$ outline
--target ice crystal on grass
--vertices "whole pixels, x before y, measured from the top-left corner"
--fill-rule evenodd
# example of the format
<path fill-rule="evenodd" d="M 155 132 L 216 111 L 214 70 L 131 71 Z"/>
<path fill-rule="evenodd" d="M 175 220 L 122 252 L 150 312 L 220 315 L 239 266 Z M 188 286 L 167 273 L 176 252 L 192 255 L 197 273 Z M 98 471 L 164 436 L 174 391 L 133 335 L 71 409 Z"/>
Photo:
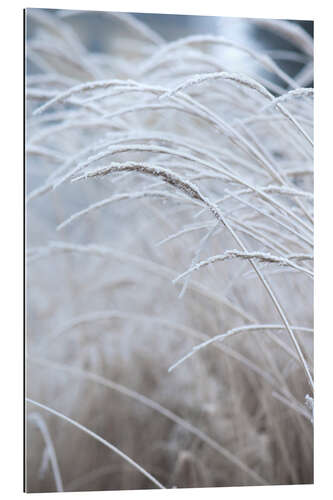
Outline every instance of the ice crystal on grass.
<path fill-rule="evenodd" d="M 312 483 L 313 361 L 313 87 L 313 39 L 300 27 L 287 21 L 245 20 L 288 41 L 294 49 L 261 51 L 222 36 L 207 34 L 186 36 L 169 42 L 133 16 L 116 13 L 28 10 L 27 57 L 32 73 L 27 76 L 26 212 L 27 226 L 27 490 L 36 491 L 177 487 Z M 301 69 L 294 76 L 280 68 L 280 59 L 296 60 Z M 240 67 L 230 67 L 228 54 L 242 54 Z"/>

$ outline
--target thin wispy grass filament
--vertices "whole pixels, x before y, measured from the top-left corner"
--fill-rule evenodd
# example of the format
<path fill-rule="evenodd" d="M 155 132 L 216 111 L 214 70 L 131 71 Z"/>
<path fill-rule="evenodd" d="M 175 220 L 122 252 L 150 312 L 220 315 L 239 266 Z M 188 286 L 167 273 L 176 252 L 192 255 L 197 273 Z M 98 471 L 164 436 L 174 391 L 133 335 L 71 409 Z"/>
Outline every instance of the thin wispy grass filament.
<path fill-rule="evenodd" d="M 111 450 L 131 465 L 150 480 L 154 484 L 159 488 L 164 489 L 166 488 L 159 481 L 136 462 L 128 456 L 115 446 L 100 436 L 96 433 L 84 426 L 78 422 L 70 418 L 58 411 L 34 400 L 29 398 L 25 398 L 27 402 L 44 410 L 58 417 L 84 432 L 89 435 L 102 444 Z"/>
<path fill-rule="evenodd" d="M 121 13 L 95 13 L 97 23 L 83 33 L 92 15 L 83 11 L 37 9 L 28 18 L 27 58 L 34 74 L 27 74 L 26 179 L 27 249 L 27 390 L 32 402 L 27 402 L 27 478 L 29 491 L 142 487 L 169 487 L 312 482 L 313 367 L 313 181 L 313 97 L 313 39 L 293 22 L 258 19 L 237 21 L 244 30 L 261 29 L 288 42 L 290 49 L 262 50 L 220 36 L 199 34 L 168 41 L 135 16 Z M 86 434 L 113 452 L 108 466 L 105 451 L 92 456 Z M 107 442 L 110 424 L 119 438 L 114 443 Z M 98 48 L 93 50 L 90 42 L 97 35 Z M 294 74 L 285 68 L 297 63 Z"/>

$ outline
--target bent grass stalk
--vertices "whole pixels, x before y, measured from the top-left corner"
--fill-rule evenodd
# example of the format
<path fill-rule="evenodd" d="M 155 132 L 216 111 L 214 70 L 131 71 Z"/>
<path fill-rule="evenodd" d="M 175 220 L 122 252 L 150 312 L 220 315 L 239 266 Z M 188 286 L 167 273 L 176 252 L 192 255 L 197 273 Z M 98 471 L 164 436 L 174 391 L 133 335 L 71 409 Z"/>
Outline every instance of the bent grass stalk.
<path fill-rule="evenodd" d="M 36 425 L 40 431 L 46 446 L 45 450 L 47 454 L 48 459 L 50 460 L 55 482 L 56 486 L 58 492 L 63 492 L 63 482 L 57 458 L 52 440 L 49 431 L 45 422 L 42 418 L 38 413 L 29 413 L 28 420 Z"/>
<path fill-rule="evenodd" d="M 69 366 L 57 364 L 50 361 L 31 358 L 31 361 L 55 369 L 71 373 L 78 376 L 91 380 L 108 388 L 119 392 L 139 402 L 152 409 L 183 428 L 198 438 L 223 456 L 234 465 L 238 467 L 256 482 L 262 485 L 268 485 L 267 481 L 235 456 L 231 452 L 200 430 L 185 420 L 166 408 L 147 397 L 118 383 L 95 374 Z"/>
<path fill-rule="evenodd" d="M 229 337 L 237 334 L 243 332 L 253 331 L 268 330 L 280 330 L 284 329 L 284 325 L 276 325 L 273 324 L 269 325 L 248 325 L 234 328 L 230 330 L 225 333 L 217 335 L 193 347 L 191 351 L 175 363 L 169 367 L 168 371 L 171 372 L 184 361 L 192 356 L 203 348 L 217 341 L 223 340 Z M 313 329 L 305 327 L 296 326 L 292 326 L 292 330 L 297 330 L 303 332 L 313 333 Z"/>
<path fill-rule="evenodd" d="M 68 417 L 60 412 L 34 400 L 29 398 L 25 398 L 27 402 L 44 410 L 58 417 L 76 427 L 92 437 L 97 441 L 101 443 L 115 453 L 145 476 L 154 484 L 159 488 L 164 489 L 166 488 L 159 481 L 136 462 L 115 446 L 107 441 L 103 438 L 78 422 Z"/>
<path fill-rule="evenodd" d="M 178 175 L 171 172 L 170 170 L 141 163 L 129 162 L 122 164 L 114 164 L 104 168 L 89 172 L 73 180 L 78 180 L 85 179 L 89 177 L 102 176 L 106 175 L 112 172 L 127 171 L 135 171 L 146 174 L 161 177 L 164 181 L 180 190 L 189 196 L 202 202 L 209 209 L 216 219 L 224 225 L 231 234 L 233 238 L 240 247 L 242 251 L 248 253 L 247 249 L 226 220 L 224 218 L 219 208 L 203 196 L 195 185 L 187 181 Z M 312 390 L 314 385 L 311 373 L 301 348 L 290 326 L 285 313 L 268 282 L 253 260 L 253 258 L 249 258 L 249 262 L 268 293 L 290 336 L 305 372 L 307 379 Z"/>
<path fill-rule="evenodd" d="M 33 16 L 27 57 L 42 72 L 27 78 L 28 122 L 27 160 L 29 167 L 27 210 L 29 214 L 27 255 L 29 284 L 29 362 L 61 372 L 51 379 L 30 378 L 36 406 L 46 393 L 50 402 L 57 393 L 64 412 L 57 417 L 68 421 L 70 392 L 63 382 L 68 375 L 73 375 L 78 398 L 86 392 L 85 379 L 96 384 L 75 410 L 78 422 L 97 404 L 102 422 L 99 436 L 103 441 L 103 386 L 132 399 L 133 419 L 141 415 L 135 401 L 155 411 L 148 415 L 154 446 L 150 449 L 137 433 L 141 419 L 119 443 L 119 451 L 131 449 L 145 468 L 141 478 L 130 473 L 131 459 L 108 466 L 97 460 L 85 484 L 124 488 L 133 484 L 163 486 L 156 477 L 176 485 L 204 485 L 201 475 L 209 485 L 238 484 L 296 483 L 311 479 L 311 428 L 313 405 L 311 296 L 313 272 L 313 88 L 303 88 L 313 80 L 313 42 L 303 29 L 285 21 L 251 20 L 295 45 L 302 53 L 292 50 L 259 52 L 216 35 L 193 35 L 169 43 L 136 18 L 122 13 L 99 14 L 105 26 L 119 24 L 124 38 L 113 37 L 111 51 L 93 52 L 85 46 L 78 29 L 87 14 L 80 11 L 59 11 L 52 14 L 39 10 Z M 60 438 L 53 417 L 45 434 L 42 417 L 32 412 L 28 418 L 38 427 L 45 440 L 30 441 L 29 488 L 64 489 L 59 467 L 73 472 L 66 486 L 82 487 L 82 472 L 92 464 L 89 454 L 73 464 L 71 426 L 65 426 L 60 435 L 68 445 L 57 458 L 50 436 Z M 176 358 L 170 370 L 211 344 L 213 348 L 171 376 L 177 391 L 161 375 Z M 123 370 L 122 360 L 133 363 L 138 373 L 136 391 L 126 387 L 131 372 Z M 186 451 L 186 433 L 203 442 L 199 458 Z M 277 60 L 297 61 L 301 68 L 293 78 L 277 65 Z M 73 224 L 64 236 L 74 241 L 51 241 L 55 231 Z M 229 67 L 229 51 L 241 55 L 234 69 Z M 51 353 L 58 362 L 34 357 L 43 350 Z M 122 424 L 115 409 L 110 416 L 116 427 Z M 157 458 L 153 477 L 146 469 Z M 67 182 L 93 178 L 83 185 Z M 42 456 L 42 463 L 36 476 L 35 465 Z M 180 402 L 178 395 L 183 387 L 186 395 Z M 281 424 L 288 417 L 288 430 Z"/>

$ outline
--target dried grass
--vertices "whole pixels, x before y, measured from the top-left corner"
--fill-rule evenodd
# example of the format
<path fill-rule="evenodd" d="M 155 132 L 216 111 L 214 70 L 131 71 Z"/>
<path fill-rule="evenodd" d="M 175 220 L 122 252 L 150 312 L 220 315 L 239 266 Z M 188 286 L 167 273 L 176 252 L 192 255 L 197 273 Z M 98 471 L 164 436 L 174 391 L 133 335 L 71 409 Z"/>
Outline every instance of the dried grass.
<path fill-rule="evenodd" d="M 79 20 L 90 14 L 84 12 L 29 10 L 27 56 L 36 72 L 27 77 L 27 142 L 26 146 L 27 190 L 27 491 L 134 489 L 157 487 L 185 487 L 312 483 L 313 363 L 313 89 L 305 87 L 312 82 L 312 39 L 299 27 L 286 21 L 248 20 L 285 38 L 301 51 L 258 52 L 216 35 L 192 35 L 169 43 L 138 20 L 126 14 L 99 14 L 105 26 L 111 24 L 119 35 L 108 39 L 109 29 L 99 31 L 102 48 L 98 54 L 86 48 Z M 228 69 L 227 50 L 241 52 L 248 60 L 247 68 Z M 274 61 L 292 58 L 304 67 L 292 78 Z"/>

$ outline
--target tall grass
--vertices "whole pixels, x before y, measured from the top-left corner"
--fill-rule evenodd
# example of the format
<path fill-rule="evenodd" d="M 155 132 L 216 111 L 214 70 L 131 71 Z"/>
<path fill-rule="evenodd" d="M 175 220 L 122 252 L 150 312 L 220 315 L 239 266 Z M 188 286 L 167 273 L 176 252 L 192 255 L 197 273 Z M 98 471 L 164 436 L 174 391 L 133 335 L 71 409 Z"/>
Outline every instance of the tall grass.
<path fill-rule="evenodd" d="M 296 50 L 260 52 L 223 37 L 204 34 L 169 42 L 130 15 L 102 13 L 96 14 L 68 11 L 51 12 L 28 9 L 26 98 L 27 108 L 26 179 L 27 263 L 27 397 L 26 446 L 27 488 L 28 492 L 312 483 L 313 477 L 313 137 L 312 40 L 300 27 L 286 21 L 247 21 L 284 37 Z M 97 24 L 99 50 L 95 52 L 85 25 L 87 19 Z M 294 59 L 301 66 L 297 75 L 288 75 L 279 64 L 281 59 Z"/>

